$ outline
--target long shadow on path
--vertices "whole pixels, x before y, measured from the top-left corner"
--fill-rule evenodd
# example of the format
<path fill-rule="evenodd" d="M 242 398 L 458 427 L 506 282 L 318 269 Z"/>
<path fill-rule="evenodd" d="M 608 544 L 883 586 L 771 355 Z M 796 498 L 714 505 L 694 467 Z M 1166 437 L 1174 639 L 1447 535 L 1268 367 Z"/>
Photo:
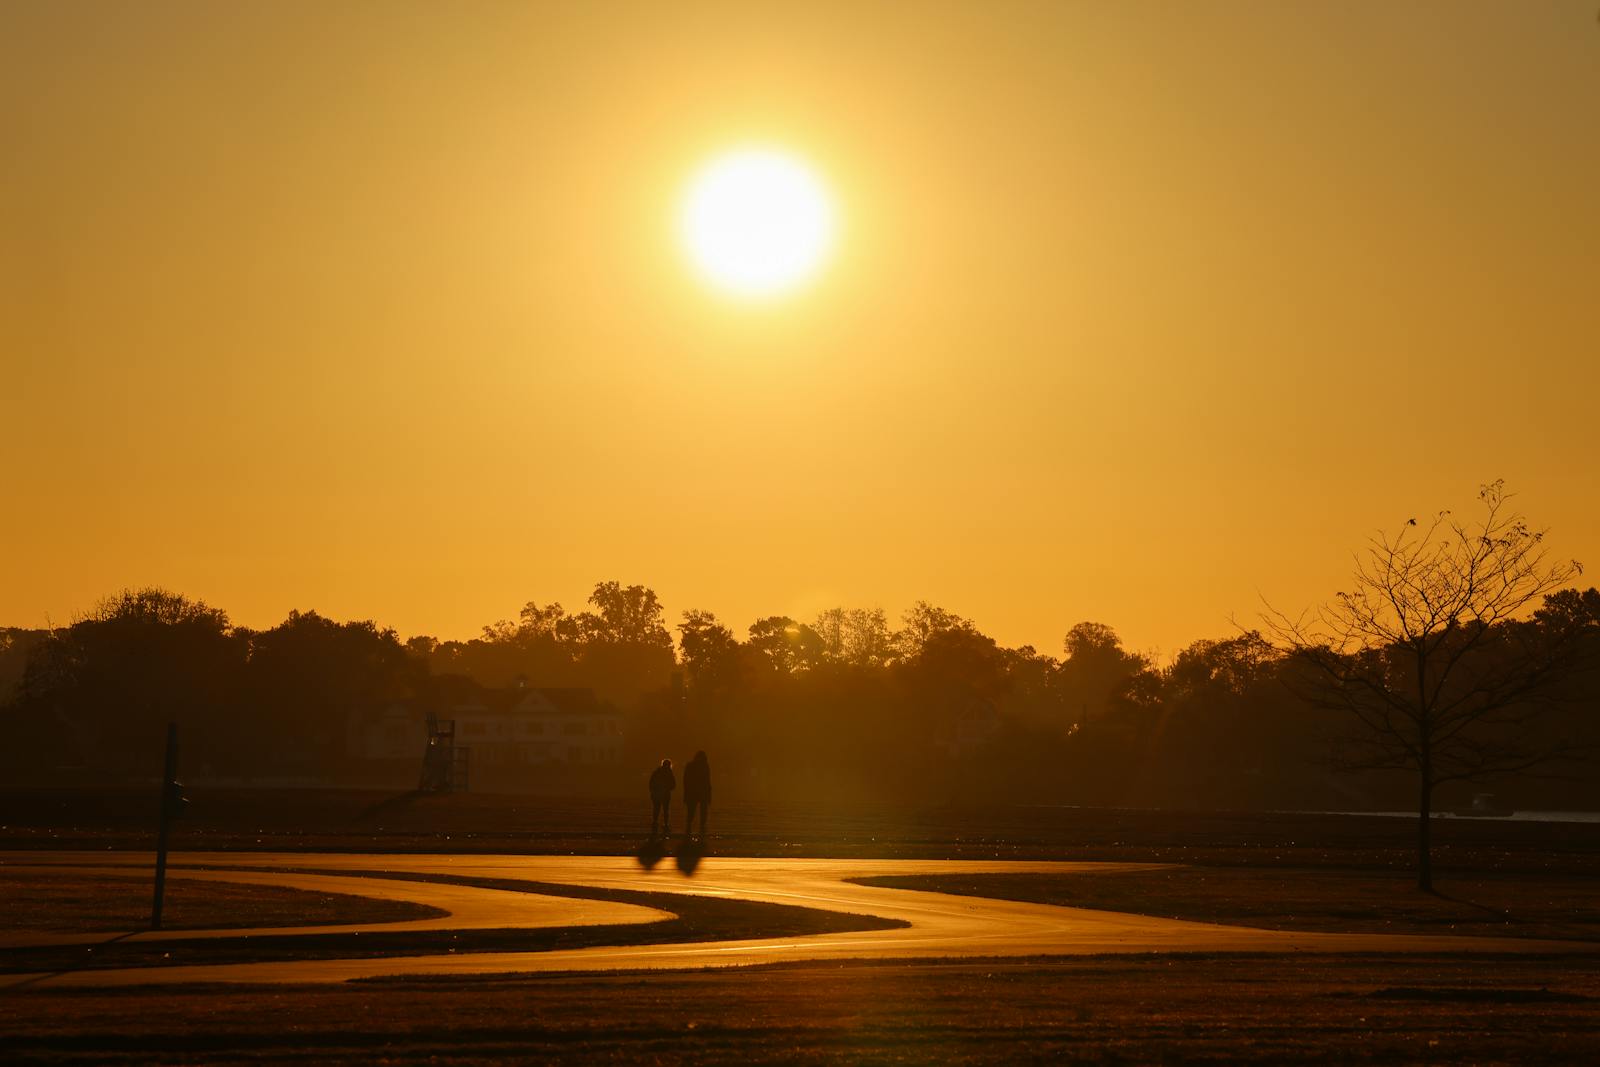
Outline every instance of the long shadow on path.
<path fill-rule="evenodd" d="M 326 959 L 347 959 L 453 953 L 548 951 L 619 945 L 641 945 L 791 937 L 906 927 L 902 921 L 788 905 L 689 894 L 652 892 L 440 874 L 338 870 L 325 868 L 271 869 L 280 873 L 327 874 L 441 883 L 572 898 L 636 904 L 672 913 L 673 919 L 623 926 L 594 926 L 280 935 L 125 943 L 123 934 L 86 953 L 83 946 L 35 946 L 0 950 L 0 973 L 66 972 L 71 970 Z M 231 866 L 217 869 L 260 870 Z"/>

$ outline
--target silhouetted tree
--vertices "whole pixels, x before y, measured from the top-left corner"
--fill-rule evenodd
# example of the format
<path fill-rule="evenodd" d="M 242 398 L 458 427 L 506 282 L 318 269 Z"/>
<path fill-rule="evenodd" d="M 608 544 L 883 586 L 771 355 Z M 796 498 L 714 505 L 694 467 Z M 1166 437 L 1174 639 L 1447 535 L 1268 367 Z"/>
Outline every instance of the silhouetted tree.
<path fill-rule="evenodd" d="M 226 612 L 163 589 L 147 588 L 117 593 L 70 626 L 53 631 L 30 654 L 16 705 L 25 721 L 48 722 L 51 730 L 34 752 L 54 752 L 59 760 L 81 759 L 97 772 L 148 769 L 158 760 L 165 723 L 176 720 L 184 725 L 189 766 L 198 769 L 213 758 L 226 759 L 237 731 L 238 683 L 246 651 L 242 638 L 230 631 Z"/>
<path fill-rule="evenodd" d="M 41 630 L 32 630 L 0 627 L 0 705 L 9 700 L 24 676 L 28 659 L 35 647 L 47 638 L 49 632 Z"/>
<path fill-rule="evenodd" d="M 905 660 L 916 657 L 928 640 L 938 634 L 955 630 L 975 631 L 975 627 L 969 620 L 920 599 L 902 615 L 903 626 L 895 635 L 898 655 Z"/>
<path fill-rule="evenodd" d="M 974 699 L 996 702 L 1008 688 L 1007 662 L 997 643 L 966 620 L 942 612 L 941 625 L 921 631 L 921 636 L 913 640 L 902 639 L 901 673 L 924 702 L 942 701 L 965 704 Z M 917 608 L 907 615 L 916 615 Z"/>
<path fill-rule="evenodd" d="M 1308 772 L 1317 721 L 1296 711 L 1281 686 L 1312 670 L 1306 658 L 1284 656 L 1255 633 L 1193 643 L 1164 670 L 1125 650 L 1110 626 L 1084 622 L 1066 634 L 1064 662 L 1029 647 L 1008 649 L 953 612 L 919 600 L 893 630 L 881 610 L 836 609 L 821 613 L 817 629 L 781 615 L 757 619 L 744 642 L 707 611 L 684 612 L 676 661 L 658 600 L 647 587 L 604 582 L 581 615 L 530 600 L 511 621 L 494 622 L 468 641 L 408 640 L 371 622 L 338 623 L 306 611 L 260 633 L 230 626 L 223 612 L 159 589 L 120 594 L 71 627 L 50 632 L 0 631 L 0 684 L 23 656 L 23 679 L 8 705 L 0 692 L 0 724 L 13 744 L 0 751 L 1 772 L 80 765 L 89 775 L 146 774 L 165 720 L 184 722 L 186 765 L 194 774 L 308 773 L 333 777 L 373 768 L 345 764 L 344 732 L 390 702 L 409 701 L 411 711 L 505 705 L 515 685 L 588 688 L 631 712 L 626 742 L 641 763 L 691 744 L 718 753 L 731 787 L 748 797 L 925 800 L 959 798 L 1002 802 L 1308 806 L 1328 804 L 1338 781 Z M 1529 646 L 1550 655 L 1600 646 L 1600 593 L 1565 589 L 1549 594 L 1530 620 L 1501 621 L 1480 632 L 1463 621 L 1441 647 L 1474 633 L 1482 663 L 1504 665 Z M 1596 719 L 1597 677 L 1571 672 L 1534 698 L 1567 710 L 1481 736 L 1526 751 L 1561 749 Z M 1595 785 L 1585 781 L 1550 787 L 1577 806 L 1595 802 Z M 1406 651 L 1384 645 L 1384 662 Z"/>
<path fill-rule="evenodd" d="M 886 666 L 894 658 L 896 642 L 895 636 L 888 626 L 886 613 L 881 608 L 865 609 L 832 608 L 820 612 L 812 627 L 821 640 L 823 656 L 828 662 L 856 668 L 874 668 Z"/>
<path fill-rule="evenodd" d="M 282 624 L 250 636 L 249 658 L 245 673 L 248 698 L 255 711 L 255 724 L 266 750 L 284 757 L 288 769 L 328 772 L 342 762 L 350 714 L 409 697 L 415 692 L 420 672 L 404 651 L 392 629 L 381 629 L 372 621 L 335 622 L 312 611 L 292 611 Z"/>
<path fill-rule="evenodd" d="M 598 582 L 588 600 L 597 612 L 582 614 L 578 634 L 586 643 L 632 644 L 644 647 L 655 647 L 670 651 L 673 644 L 664 620 L 663 610 L 655 593 L 643 585 L 623 586 L 615 581 Z"/>
<path fill-rule="evenodd" d="M 528 601 L 519 613 L 520 630 L 526 634 L 555 641 L 570 641 L 574 636 L 571 620 L 559 602 L 553 602 L 542 607 L 533 601 Z"/>
<path fill-rule="evenodd" d="M 585 683 L 607 698 L 631 707 L 643 694 L 667 687 L 675 664 L 673 644 L 657 594 L 643 585 L 623 586 L 616 581 L 599 582 L 588 600 L 596 611 L 581 613 L 572 620 L 571 630 L 578 649 L 579 663 Z"/>
<path fill-rule="evenodd" d="M 1144 658 L 1123 649 L 1119 638 L 1112 628 L 1102 623 L 1080 622 L 1071 628 L 1064 639 L 1063 646 L 1067 658 L 1061 666 L 1060 678 L 1064 699 L 1077 716 L 1075 721 L 1081 726 L 1093 719 L 1105 717 L 1112 709 L 1113 699 L 1126 688 L 1130 680 L 1148 666 Z"/>
<path fill-rule="evenodd" d="M 1169 799 L 1204 797 L 1210 803 L 1249 807 L 1271 802 L 1274 797 L 1293 797 L 1308 787 L 1308 772 L 1315 769 L 1309 742 L 1313 734 L 1303 717 L 1294 715 L 1278 678 L 1283 655 L 1258 632 L 1250 631 L 1228 639 L 1200 639 L 1181 651 L 1163 674 L 1162 708 L 1156 723 L 1159 771 L 1148 784 L 1153 795 L 1167 794 Z"/>
<path fill-rule="evenodd" d="M 1349 769 L 1404 769 L 1415 773 L 1419 816 L 1416 849 L 1418 886 L 1432 891 L 1430 820 L 1435 788 L 1448 782 L 1480 780 L 1536 768 L 1567 750 L 1536 733 L 1535 722 L 1560 697 L 1562 685 L 1577 666 L 1585 617 L 1550 615 L 1546 623 L 1521 621 L 1517 617 L 1582 570 L 1577 562 L 1549 562 L 1544 534 L 1508 508 L 1502 481 L 1481 487 L 1482 519 L 1470 524 L 1454 521 L 1443 511 L 1421 526 L 1412 518 L 1394 534 L 1378 532 L 1358 558 L 1351 588 L 1297 619 L 1275 611 L 1267 616 L 1269 631 L 1301 666 L 1302 694 L 1316 706 L 1341 713 L 1352 726 L 1336 759 Z"/>
<path fill-rule="evenodd" d="M 1535 619 L 1545 625 L 1560 630 L 1571 630 L 1593 637 L 1600 629 L 1600 591 L 1592 587 L 1581 592 L 1575 588 L 1560 590 L 1547 596 L 1543 606 L 1534 613 Z"/>
<path fill-rule="evenodd" d="M 1040 653 L 1029 644 L 1016 649 L 1000 649 L 1006 672 L 1006 708 L 1022 722 L 1034 727 L 1046 729 L 1058 736 L 1069 736 L 1073 733 L 1077 715 L 1063 700 L 1060 682 L 1060 663 L 1053 657 Z"/>
<path fill-rule="evenodd" d="M 783 675 L 793 674 L 812 668 L 821 660 L 823 653 L 823 641 L 813 628 L 786 616 L 770 616 L 750 624 L 746 648 L 774 672 Z"/>
<path fill-rule="evenodd" d="M 404 646 L 408 654 L 426 665 L 429 661 L 441 644 L 437 638 L 427 635 L 417 635 L 408 639 Z"/>
<path fill-rule="evenodd" d="M 484 626 L 479 637 L 466 641 L 438 641 L 428 636 L 414 637 L 405 644 L 408 654 L 425 663 L 437 675 L 462 675 L 486 687 L 501 688 L 517 682 L 546 687 L 565 687 L 586 684 L 576 664 L 581 650 L 580 631 L 597 632 L 604 627 L 599 616 L 574 617 L 567 614 L 558 602 L 544 606 L 529 600 L 520 611 L 517 622 L 503 620 Z"/>
<path fill-rule="evenodd" d="M 739 665 L 740 647 L 731 630 L 720 624 L 712 613 L 700 610 L 690 610 L 683 613 L 683 621 L 679 626 L 682 660 L 691 689 L 699 696 L 723 692 L 735 684 Z"/>
<path fill-rule="evenodd" d="M 1167 673 L 1168 683 L 1178 695 L 1195 695 L 1219 690 L 1233 696 L 1245 695 L 1281 658 L 1281 653 L 1258 631 L 1251 630 L 1229 639 L 1196 641 L 1177 655 Z"/>

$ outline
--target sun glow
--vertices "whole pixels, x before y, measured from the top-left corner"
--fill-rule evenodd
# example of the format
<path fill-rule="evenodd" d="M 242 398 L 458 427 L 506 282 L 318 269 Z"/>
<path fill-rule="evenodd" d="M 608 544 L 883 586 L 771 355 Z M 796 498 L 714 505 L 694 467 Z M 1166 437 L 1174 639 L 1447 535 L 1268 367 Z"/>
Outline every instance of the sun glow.
<path fill-rule="evenodd" d="M 805 162 L 780 150 L 748 148 L 726 153 L 709 162 L 689 183 L 680 218 L 682 242 L 697 271 L 716 288 L 736 296 L 754 299 L 775 297 L 794 290 L 814 276 L 832 252 L 836 229 L 832 200 L 822 182 Z"/>

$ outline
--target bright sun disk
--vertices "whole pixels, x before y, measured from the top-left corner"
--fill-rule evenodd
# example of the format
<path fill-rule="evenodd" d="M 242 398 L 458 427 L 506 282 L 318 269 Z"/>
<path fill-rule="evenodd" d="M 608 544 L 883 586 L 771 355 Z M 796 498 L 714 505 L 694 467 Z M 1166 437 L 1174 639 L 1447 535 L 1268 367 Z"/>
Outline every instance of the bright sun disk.
<path fill-rule="evenodd" d="M 723 154 L 707 164 L 690 182 L 680 218 L 682 240 L 695 267 L 713 286 L 740 297 L 763 298 L 789 292 L 811 278 L 826 261 L 835 237 L 834 211 L 828 192 L 811 168 L 791 154 L 769 149 L 743 149 Z"/>

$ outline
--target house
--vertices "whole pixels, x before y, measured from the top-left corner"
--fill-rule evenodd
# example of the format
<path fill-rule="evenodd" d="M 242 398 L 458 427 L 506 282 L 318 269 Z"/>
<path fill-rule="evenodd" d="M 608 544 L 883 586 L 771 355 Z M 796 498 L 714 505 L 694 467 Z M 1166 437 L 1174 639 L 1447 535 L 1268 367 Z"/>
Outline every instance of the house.
<path fill-rule="evenodd" d="M 473 766 L 567 764 L 614 764 L 619 760 L 622 737 L 621 714 L 596 700 L 591 689 L 511 689 L 517 698 L 507 706 L 497 707 L 491 704 L 463 705 L 449 711 L 456 724 L 456 744 L 471 749 Z"/>
<path fill-rule="evenodd" d="M 419 701 L 396 702 L 372 712 L 352 714 L 347 743 L 353 757 L 375 761 L 408 760 L 420 765 L 427 742 L 426 714 L 432 710 L 440 720 L 454 720 L 454 745 L 469 750 L 471 765 L 475 768 L 556 764 L 598 765 L 618 763 L 623 739 L 622 715 L 613 708 L 598 701 L 592 690 L 577 688 L 535 688 L 520 685 L 505 689 L 456 694 L 458 699 L 431 706 Z"/>
<path fill-rule="evenodd" d="M 398 701 L 372 711 L 352 712 L 348 721 L 346 744 L 348 755 L 361 760 L 420 760 L 427 741 L 424 710 L 415 701 Z"/>
<path fill-rule="evenodd" d="M 1001 728 L 999 716 L 993 701 L 980 697 L 973 697 L 958 705 L 935 733 L 935 742 L 951 757 L 960 758 L 987 747 Z"/>

